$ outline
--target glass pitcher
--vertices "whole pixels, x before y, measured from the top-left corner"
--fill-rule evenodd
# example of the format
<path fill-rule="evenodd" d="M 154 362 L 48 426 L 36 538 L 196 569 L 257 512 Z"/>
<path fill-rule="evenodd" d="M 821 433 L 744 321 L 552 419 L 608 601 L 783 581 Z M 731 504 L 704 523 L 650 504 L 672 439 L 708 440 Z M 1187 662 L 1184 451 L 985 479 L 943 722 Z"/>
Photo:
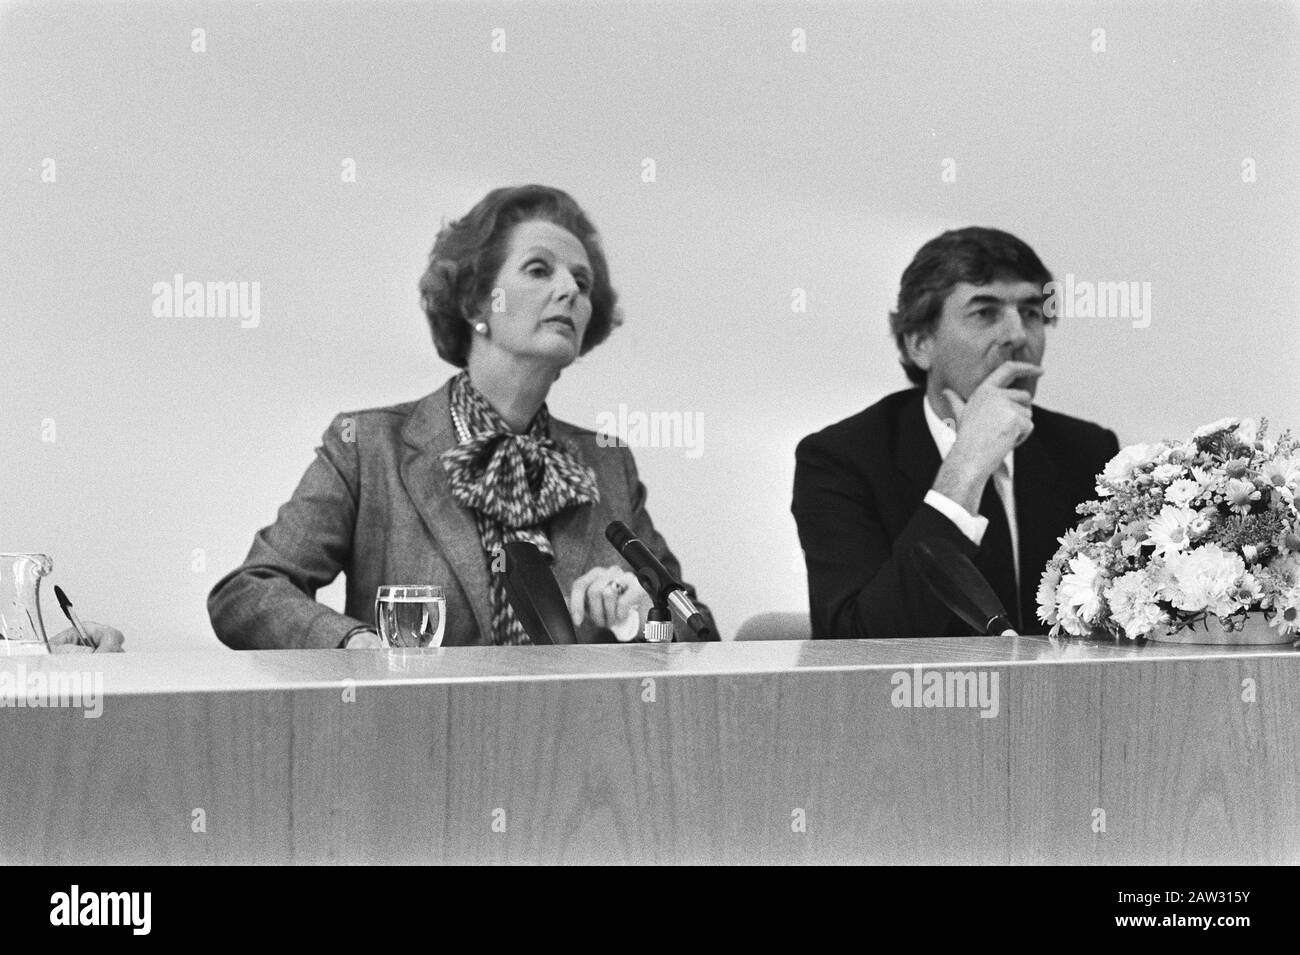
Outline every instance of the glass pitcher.
<path fill-rule="evenodd" d="M 0 553 L 0 655 L 33 654 L 47 654 L 51 652 L 42 619 L 39 592 L 41 579 L 52 572 L 52 559 L 46 555 L 30 553 Z"/>

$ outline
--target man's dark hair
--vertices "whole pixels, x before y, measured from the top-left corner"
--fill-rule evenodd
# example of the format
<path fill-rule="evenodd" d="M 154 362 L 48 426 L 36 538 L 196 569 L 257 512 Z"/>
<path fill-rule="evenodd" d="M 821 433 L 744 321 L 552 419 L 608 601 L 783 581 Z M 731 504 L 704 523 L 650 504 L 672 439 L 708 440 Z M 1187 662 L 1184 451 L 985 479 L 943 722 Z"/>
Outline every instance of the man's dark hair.
<path fill-rule="evenodd" d="M 945 232 L 922 246 L 903 273 L 896 308 L 890 315 L 890 327 L 900 354 L 900 361 L 910 381 L 924 386 L 927 373 L 913 364 L 907 354 L 906 338 L 913 333 L 933 330 L 939 319 L 945 300 L 958 283 L 985 285 L 1007 275 L 1042 287 L 1054 280 L 1032 248 L 1015 236 L 995 228 L 968 227 Z"/>

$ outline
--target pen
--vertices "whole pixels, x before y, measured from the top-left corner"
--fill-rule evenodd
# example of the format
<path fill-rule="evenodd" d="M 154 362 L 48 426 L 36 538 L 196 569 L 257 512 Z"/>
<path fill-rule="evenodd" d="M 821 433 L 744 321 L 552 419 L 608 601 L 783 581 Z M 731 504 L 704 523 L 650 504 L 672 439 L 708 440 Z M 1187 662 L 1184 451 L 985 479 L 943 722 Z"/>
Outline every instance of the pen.
<path fill-rule="evenodd" d="M 94 648 L 95 644 L 73 608 L 72 603 L 57 584 L 54 588 L 56 597 L 62 610 L 77 632 L 78 636 L 77 645 Z"/>

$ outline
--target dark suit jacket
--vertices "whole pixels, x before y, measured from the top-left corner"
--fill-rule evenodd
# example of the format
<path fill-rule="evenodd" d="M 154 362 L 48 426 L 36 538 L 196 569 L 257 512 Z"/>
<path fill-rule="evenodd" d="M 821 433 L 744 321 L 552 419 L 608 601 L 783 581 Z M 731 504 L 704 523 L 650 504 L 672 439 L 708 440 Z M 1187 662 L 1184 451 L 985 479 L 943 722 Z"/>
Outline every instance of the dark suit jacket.
<path fill-rule="evenodd" d="M 978 563 L 980 550 L 943 514 L 922 502 L 942 462 L 924 417 L 922 388 L 893 393 L 861 412 L 803 439 L 797 447 L 793 508 L 807 565 L 813 637 L 873 638 L 969 635 L 970 629 L 941 604 L 918 575 L 913 562 L 913 546 L 918 539 L 946 538 Z M 1015 452 L 1014 486 L 1019 536 L 1021 612 L 1025 632 L 1042 632 L 1036 613 L 1036 590 L 1043 569 L 1057 548 L 1057 539 L 1080 519 L 1075 506 L 1094 495 L 1095 476 L 1118 450 L 1116 434 L 1097 425 L 1036 407 L 1031 410 L 1035 430 Z"/>
<path fill-rule="evenodd" d="M 244 564 L 217 582 L 207 601 L 214 630 L 221 641 L 236 649 L 335 648 L 350 630 L 363 623 L 374 627 L 375 592 L 381 584 L 426 583 L 443 585 L 448 607 L 443 646 L 491 644 L 489 566 L 472 512 L 453 498 L 440 456 L 457 440 L 450 415 L 449 383 L 420 401 L 337 416 L 323 435 L 321 447 L 290 500 L 280 508 L 276 523 L 259 531 Z M 601 502 L 567 509 L 553 519 L 548 530 L 556 557 L 552 570 L 566 599 L 575 579 L 595 566 L 626 565 L 603 535 L 609 521 L 623 520 L 679 580 L 680 566 L 644 509 L 647 493 L 627 447 L 599 447 L 595 433 L 552 418 L 552 435 L 596 471 Z M 318 589 L 332 582 L 341 570 L 347 578 L 345 615 L 314 601 Z M 603 642 L 613 635 L 585 620 L 577 633 L 579 642 Z M 687 639 L 686 628 L 678 626 L 679 639 Z"/>

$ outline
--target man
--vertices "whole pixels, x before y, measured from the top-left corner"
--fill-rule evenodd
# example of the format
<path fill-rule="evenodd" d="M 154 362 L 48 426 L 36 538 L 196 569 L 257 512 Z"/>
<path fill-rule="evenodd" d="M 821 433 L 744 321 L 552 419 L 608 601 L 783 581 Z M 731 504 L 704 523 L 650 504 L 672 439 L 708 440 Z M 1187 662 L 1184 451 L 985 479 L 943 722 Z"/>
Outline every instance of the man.
<path fill-rule="evenodd" d="M 1119 449 L 1113 431 L 1032 405 L 1051 317 L 1044 316 L 1044 286 L 1053 279 L 1029 245 L 996 229 L 968 228 L 944 233 L 923 246 L 903 274 L 897 308 L 889 318 L 905 372 L 916 387 L 889 395 L 865 410 L 802 440 L 797 448 L 793 506 L 808 570 L 812 631 L 815 638 L 919 637 L 970 634 L 970 630 L 935 597 L 917 570 L 915 546 L 919 541 L 947 541 L 971 558 L 999 596 L 1018 632 L 1043 632 L 1036 615 L 1036 585 L 1062 534 L 1079 520 L 1075 506 L 1094 495 L 1095 476 Z"/>

